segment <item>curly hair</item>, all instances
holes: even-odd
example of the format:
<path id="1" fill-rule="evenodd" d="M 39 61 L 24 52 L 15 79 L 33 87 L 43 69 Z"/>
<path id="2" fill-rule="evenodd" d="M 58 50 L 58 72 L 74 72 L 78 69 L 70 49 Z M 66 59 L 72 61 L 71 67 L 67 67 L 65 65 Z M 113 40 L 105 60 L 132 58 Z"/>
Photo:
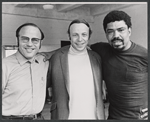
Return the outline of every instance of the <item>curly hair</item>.
<path id="1" fill-rule="evenodd" d="M 103 26 L 105 33 L 106 31 L 107 24 L 112 22 L 119 21 L 123 20 L 126 24 L 128 27 L 129 28 L 133 27 L 132 26 L 131 22 L 131 18 L 128 14 L 123 11 L 116 10 L 112 10 L 114 11 L 109 12 L 105 17 L 103 21 Z"/>

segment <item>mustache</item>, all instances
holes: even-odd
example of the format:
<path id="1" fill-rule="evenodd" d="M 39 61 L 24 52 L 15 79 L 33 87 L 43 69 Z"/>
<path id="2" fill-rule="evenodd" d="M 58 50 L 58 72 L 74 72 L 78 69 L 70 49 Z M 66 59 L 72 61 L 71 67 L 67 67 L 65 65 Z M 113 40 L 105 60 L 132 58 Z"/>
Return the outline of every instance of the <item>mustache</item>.
<path id="1" fill-rule="evenodd" d="M 111 42 L 113 42 L 117 40 L 124 41 L 118 37 L 116 37 L 112 39 Z"/>

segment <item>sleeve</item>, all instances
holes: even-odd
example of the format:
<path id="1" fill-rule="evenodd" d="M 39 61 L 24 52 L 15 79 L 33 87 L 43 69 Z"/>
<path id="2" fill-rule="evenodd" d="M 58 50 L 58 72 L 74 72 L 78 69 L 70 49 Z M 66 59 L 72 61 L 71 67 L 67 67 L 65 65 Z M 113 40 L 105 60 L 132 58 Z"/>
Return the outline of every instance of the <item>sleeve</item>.
<path id="1" fill-rule="evenodd" d="M 98 43 L 96 43 L 91 45 L 90 44 L 90 48 L 94 51 L 97 49 L 98 45 Z"/>
<path id="2" fill-rule="evenodd" d="M 51 60 L 50 58 L 49 63 L 48 75 L 48 79 L 50 80 L 48 80 L 49 84 L 49 87 L 52 87 L 52 58 Z"/>
<path id="3" fill-rule="evenodd" d="M 100 54 L 103 47 L 101 42 L 93 44 L 90 46 L 91 49 L 99 54 Z"/>
<path id="4" fill-rule="evenodd" d="M 51 87 L 50 81 L 51 75 L 50 77 L 51 73 L 50 74 L 51 65 L 50 67 L 51 64 L 49 59 L 49 65 L 47 75 L 47 88 Z"/>
<path id="5" fill-rule="evenodd" d="M 107 54 L 110 49 L 110 45 L 107 43 L 103 42 L 99 42 L 94 44 L 93 44 L 90 46 L 93 51 L 94 51 L 103 59 L 104 56 L 107 55 Z"/>

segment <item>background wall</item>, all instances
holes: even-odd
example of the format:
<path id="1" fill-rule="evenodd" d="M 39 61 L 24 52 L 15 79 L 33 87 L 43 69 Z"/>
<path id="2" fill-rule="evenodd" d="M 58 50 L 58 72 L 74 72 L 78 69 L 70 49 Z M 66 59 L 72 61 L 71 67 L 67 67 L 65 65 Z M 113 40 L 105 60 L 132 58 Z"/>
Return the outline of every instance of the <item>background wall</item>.
<path id="1" fill-rule="evenodd" d="M 147 42 L 148 44 L 147 36 L 148 38 L 147 27 L 147 4 L 135 4 L 123 6 L 121 5 L 110 5 L 105 4 L 100 7 L 95 8 L 93 12 L 87 8 L 81 8 L 74 9 L 70 11 L 64 12 L 60 12 L 53 10 L 45 10 L 34 8 L 23 8 L 15 7 L 14 5 L 10 4 L 2 4 L 2 46 L 5 45 L 16 45 L 16 41 L 15 32 L 18 27 L 22 24 L 26 22 L 32 22 L 38 25 L 43 31 L 45 35 L 45 38 L 43 42 L 42 47 L 40 51 L 50 51 L 56 49 L 60 47 L 60 41 L 63 40 L 68 40 L 67 30 L 70 23 L 73 19 L 79 18 L 83 18 L 87 20 L 91 26 L 93 33 L 91 38 L 90 41 L 91 44 L 100 41 L 107 42 L 103 28 L 103 20 L 105 15 L 110 11 L 115 9 L 119 9 L 124 11 L 128 13 L 131 17 L 133 26 L 132 31 L 131 40 L 147 48 Z"/>
<path id="2" fill-rule="evenodd" d="M 89 23 L 93 23 L 93 17 L 89 15 L 89 11 L 88 9 L 86 10 L 82 8 L 76 9 L 78 10 L 73 10 L 66 12 L 57 12 L 55 9 L 51 10 L 45 10 L 32 7 L 29 8 L 17 7 L 13 4 L 4 4 L 6 3 L 2 4 L 2 45 L 15 45 L 17 44 L 16 41 L 15 33 L 17 28 L 21 25 L 27 22 L 29 22 L 37 24 L 41 29 L 44 33 L 45 37 L 43 41 L 41 50 L 39 51 L 50 51 L 55 49 L 60 48 L 61 40 L 68 40 L 68 36 L 67 31 L 69 25 L 72 20 L 78 18 L 82 18 L 86 19 Z"/>

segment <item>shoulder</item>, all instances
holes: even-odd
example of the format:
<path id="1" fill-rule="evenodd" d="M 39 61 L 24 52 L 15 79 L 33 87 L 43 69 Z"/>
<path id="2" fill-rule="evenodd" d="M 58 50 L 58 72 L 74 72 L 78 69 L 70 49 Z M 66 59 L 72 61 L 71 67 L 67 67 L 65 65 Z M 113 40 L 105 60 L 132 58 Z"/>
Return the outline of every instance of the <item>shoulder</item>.
<path id="1" fill-rule="evenodd" d="M 70 45 L 66 45 L 68 46 L 65 46 L 59 49 L 59 51 L 58 49 L 56 53 L 59 53 L 64 51 L 68 51 L 70 47 Z"/>
<path id="2" fill-rule="evenodd" d="M 60 55 L 68 53 L 70 46 L 65 46 L 57 50 L 54 54 L 53 56 L 52 54 L 52 58 L 55 57 L 56 57 Z"/>
<path id="3" fill-rule="evenodd" d="M 91 50 L 88 50 L 89 56 L 91 55 L 96 59 L 101 61 L 101 56 L 97 53 Z"/>
<path id="4" fill-rule="evenodd" d="M 45 56 L 41 55 L 42 54 L 37 54 L 35 58 L 41 65 L 43 65 L 47 66 L 49 64 L 49 60 L 46 60 Z"/>
<path id="5" fill-rule="evenodd" d="M 136 49 L 140 51 L 140 52 L 147 53 L 148 51 L 146 48 L 138 44 L 134 44 L 136 45 Z"/>
<path id="6" fill-rule="evenodd" d="M 111 51 L 112 48 L 111 47 L 109 43 L 104 42 L 101 42 L 93 44 L 90 46 L 92 50 L 96 52 L 102 57 L 107 54 L 107 53 Z"/>
<path id="7" fill-rule="evenodd" d="M 37 60 L 41 60 L 45 58 L 46 57 L 41 54 L 39 52 L 38 55 L 37 53 L 35 57 Z"/>
<path id="8" fill-rule="evenodd" d="M 101 57 L 97 54 L 99 53 L 96 53 L 96 52 L 92 50 L 88 50 L 88 52 L 92 54 L 92 55 L 96 57 Z"/>
<path id="9" fill-rule="evenodd" d="M 147 57 L 148 55 L 148 50 L 144 47 L 140 46 L 142 45 L 135 44 L 134 52 L 139 54 L 140 55 L 144 57 Z"/>
<path id="10" fill-rule="evenodd" d="M 11 55 L 2 59 L 2 63 L 5 64 L 9 64 L 17 62 L 15 55 L 14 53 L 13 55 Z"/>
<path id="11" fill-rule="evenodd" d="M 128 55 L 132 55 L 132 57 L 133 57 L 137 60 L 143 63 L 149 64 L 148 63 L 148 50 L 145 48 L 137 44 L 133 43 L 132 49 L 128 54 Z"/>
<path id="12" fill-rule="evenodd" d="M 99 43 L 95 43 L 90 46 L 92 48 L 97 48 L 105 46 L 109 46 L 109 44 L 105 42 L 97 42 Z"/>
<path id="13" fill-rule="evenodd" d="M 11 71 L 9 70 L 13 69 L 13 67 L 15 67 L 18 63 L 17 59 L 16 58 L 15 54 L 12 55 L 2 59 L 2 68 L 3 72 L 7 71 Z"/>
<path id="14" fill-rule="evenodd" d="M 110 46 L 108 43 L 104 42 L 99 42 L 94 44 L 93 44 L 90 46 L 92 50 L 97 52 L 102 51 L 104 51 L 105 48 L 105 50 L 111 47 Z"/>

